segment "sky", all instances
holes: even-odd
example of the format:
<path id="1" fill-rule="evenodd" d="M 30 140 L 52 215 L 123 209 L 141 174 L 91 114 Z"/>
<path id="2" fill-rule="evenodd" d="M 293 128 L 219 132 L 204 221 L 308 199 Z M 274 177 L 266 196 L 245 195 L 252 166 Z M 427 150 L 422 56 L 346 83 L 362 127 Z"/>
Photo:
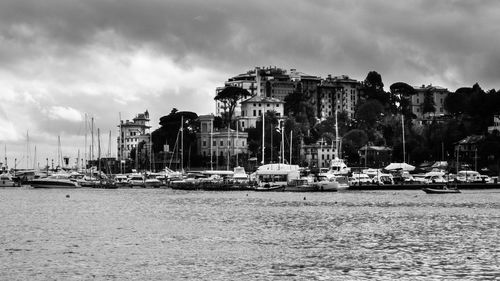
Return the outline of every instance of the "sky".
<path id="1" fill-rule="evenodd" d="M 96 148 L 98 127 L 102 154 L 116 156 L 116 141 L 119 119 L 132 119 L 139 113 L 149 110 L 152 129 L 159 128 L 159 118 L 167 114 L 174 108 L 205 114 L 214 112 L 214 90 L 231 77 L 259 66 L 275 66 L 324 77 L 328 75 L 345 75 L 363 81 L 370 70 L 381 74 L 386 91 L 392 83 L 403 81 L 412 85 L 433 84 L 453 90 L 478 83 L 485 90 L 500 88 L 500 1 L 440 0 L 407 0 L 403 1 L 369 0 L 251 1 L 209 0 L 1 0 L 0 8 L 0 163 L 6 157 L 9 166 L 26 167 L 43 166 L 47 160 L 58 159 L 59 141 L 62 154 L 73 160 L 79 155 L 82 159 L 85 149 L 85 135 L 90 146 L 89 119 L 94 118 Z"/>

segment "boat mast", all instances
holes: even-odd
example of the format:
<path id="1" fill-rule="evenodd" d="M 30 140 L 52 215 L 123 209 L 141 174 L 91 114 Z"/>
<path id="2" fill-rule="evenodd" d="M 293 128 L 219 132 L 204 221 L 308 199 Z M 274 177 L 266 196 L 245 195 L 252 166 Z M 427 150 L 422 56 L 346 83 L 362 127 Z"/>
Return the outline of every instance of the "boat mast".
<path id="1" fill-rule="evenodd" d="M 57 162 L 60 169 L 61 167 L 61 148 L 60 137 L 58 134 L 58 151 L 57 153 L 58 157 Z"/>
<path id="2" fill-rule="evenodd" d="M 183 117 L 181 114 L 181 129 L 180 127 L 181 135 L 181 157 L 180 161 L 181 165 L 181 173 L 183 170 L 183 151 L 184 153 L 183 148 L 183 128 L 184 120 L 183 122 Z"/>
<path id="3" fill-rule="evenodd" d="M 210 162 L 211 170 L 213 170 L 213 117 L 211 120 L 210 137 Z"/>
<path id="4" fill-rule="evenodd" d="M 289 153 L 290 159 L 289 163 L 291 166 L 292 162 L 292 153 L 293 141 L 292 137 L 293 139 L 293 132 L 294 131 L 290 130 L 290 142 Z"/>
<path id="5" fill-rule="evenodd" d="M 265 112 L 262 116 L 262 163 L 263 166 L 265 162 Z"/>
<path id="6" fill-rule="evenodd" d="M 90 161 L 93 161 L 94 153 L 94 119 L 95 118 L 91 117 L 91 146 L 90 157 Z"/>
<path id="7" fill-rule="evenodd" d="M 337 111 L 337 107 L 335 107 L 335 151 L 334 158 L 337 159 L 339 158 L 339 139 L 338 134 L 339 136 L 338 129 L 338 122 Z"/>
<path id="8" fill-rule="evenodd" d="M 238 145 L 239 135 L 238 137 L 239 129 L 239 122 L 236 122 L 236 138 L 234 142 L 233 143 L 233 154 L 236 153 L 236 164 L 237 168 L 239 165 L 238 156 L 239 152 L 238 149 Z M 235 150 L 236 148 L 236 152 Z"/>
<path id="9" fill-rule="evenodd" d="M 26 150 L 27 154 L 26 161 L 26 169 L 30 168 L 29 167 L 29 137 L 28 130 L 26 134 L 27 139 Z"/>
<path id="10" fill-rule="evenodd" d="M 402 115 L 402 136 L 403 152 L 403 163 L 406 163 L 405 152 L 405 139 L 404 122 L 404 115 Z"/>
<path id="11" fill-rule="evenodd" d="M 225 169 L 229 171 L 230 159 L 230 150 L 229 152 L 230 148 L 230 125 L 228 122 L 227 137 L 227 169 Z"/>
<path id="12" fill-rule="evenodd" d="M 285 153 L 284 155 L 284 132 L 285 134 L 283 124 L 280 120 L 281 132 L 281 138 L 282 136 L 281 145 L 281 161 L 283 165 L 284 163 L 284 159 L 285 161 L 284 157 Z"/>
<path id="13" fill-rule="evenodd" d="M 87 138 L 87 113 L 85 113 L 85 121 L 84 119 L 85 126 L 85 130 L 84 132 L 85 136 L 84 137 L 85 141 L 84 146 L 84 167 L 83 167 L 85 174 L 87 171 Z"/>
<path id="14" fill-rule="evenodd" d="M 98 162 L 98 171 L 97 171 L 100 176 L 101 166 L 100 159 L 101 155 L 100 138 L 100 130 L 98 127 L 97 132 L 98 149 L 98 154 L 97 158 Z"/>

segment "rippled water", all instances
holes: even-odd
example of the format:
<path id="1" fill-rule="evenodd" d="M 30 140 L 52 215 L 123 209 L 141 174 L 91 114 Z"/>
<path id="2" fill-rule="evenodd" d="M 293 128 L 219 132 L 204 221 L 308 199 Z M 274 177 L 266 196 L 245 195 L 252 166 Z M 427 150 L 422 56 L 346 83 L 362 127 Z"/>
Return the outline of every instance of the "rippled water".
<path id="1" fill-rule="evenodd" d="M 127 189 L 109 190 L 87 189 L 66 190 L 4 189 L 0 191 L 0 280 L 273 280 L 500 280 L 500 190 L 466 191 L 461 194 L 428 195 L 420 191 L 389 191 L 321 193 L 189 192 L 160 189 Z"/>

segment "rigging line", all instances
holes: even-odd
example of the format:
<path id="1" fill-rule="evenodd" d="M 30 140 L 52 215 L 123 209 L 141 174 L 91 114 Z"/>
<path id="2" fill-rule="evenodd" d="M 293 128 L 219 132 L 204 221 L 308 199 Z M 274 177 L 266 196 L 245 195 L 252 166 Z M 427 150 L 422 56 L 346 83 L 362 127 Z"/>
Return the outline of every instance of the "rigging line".
<path id="1" fill-rule="evenodd" d="M 178 145 L 178 142 L 180 131 L 178 131 L 176 139 L 173 150 L 171 151 L 175 152 L 176 149 Z M 172 155 L 170 159 L 169 165 L 169 169 L 171 169 L 171 166 L 173 158 L 175 153 L 171 153 L 173 154 Z"/>

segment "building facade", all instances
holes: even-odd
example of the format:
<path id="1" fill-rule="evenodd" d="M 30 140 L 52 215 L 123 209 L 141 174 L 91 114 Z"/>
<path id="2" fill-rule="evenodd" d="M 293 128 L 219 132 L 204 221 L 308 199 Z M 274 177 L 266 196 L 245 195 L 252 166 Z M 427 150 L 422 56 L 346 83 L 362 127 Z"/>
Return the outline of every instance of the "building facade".
<path id="1" fill-rule="evenodd" d="M 137 150 L 138 144 L 142 141 L 149 140 L 149 129 L 151 128 L 148 124 L 150 120 L 148 111 L 146 111 L 137 115 L 132 121 L 126 120 L 127 121 L 120 120 L 119 129 L 119 134 L 117 140 L 117 150 L 118 160 L 125 160 L 130 158 L 130 153 L 135 147 Z"/>
<path id="2" fill-rule="evenodd" d="M 317 106 L 318 118 L 326 118 L 334 115 L 335 111 L 342 112 L 342 111 L 346 112 L 349 118 L 354 118 L 355 110 L 360 98 L 360 92 L 362 88 L 362 83 L 356 80 L 352 79 L 345 75 L 333 77 L 330 74 L 326 79 L 322 80 L 320 85 L 318 87 L 318 101 Z"/>
<path id="3" fill-rule="evenodd" d="M 200 127 L 200 131 L 197 135 L 197 147 L 199 156 L 206 157 L 210 157 L 211 154 L 213 158 L 224 157 L 230 157 L 239 154 L 246 154 L 248 151 L 247 138 L 248 140 L 248 133 L 229 129 L 222 130 L 214 129 L 213 126 L 214 115 L 199 115 Z M 217 161 L 214 158 L 213 161 Z"/>
<path id="4" fill-rule="evenodd" d="M 375 168 L 379 168 L 387 166 L 391 163 L 392 153 L 392 148 L 384 146 L 365 145 L 358 150 L 358 153 L 360 157 L 360 166 Z"/>
<path id="5" fill-rule="evenodd" d="M 264 112 L 275 111 L 278 118 L 283 117 L 284 111 L 284 102 L 276 98 L 257 96 L 253 97 L 248 99 L 241 102 L 241 115 L 237 118 L 239 127 L 242 131 L 248 128 L 255 128 L 258 121 Z"/>
<path id="6" fill-rule="evenodd" d="M 421 86 L 414 86 L 415 91 L 416 93 L 410 98 L 411 110 L 412 112 L 421 123 L 425 123 L 435 117 L 443 116 L 448 114 L 444 107 L 444 103 L 445 99 L 449 93 L 448 89 L 437 86 L 429 85 L 423 85 Z M 434 112 L 428 112 L 424 113 L 424 105 L 426 98 L 427 94 L 429 101 L 434 105 Z"/>
<path id="7" fill-rule="evenodd" d="M 329 168 L 331 160 L 335 158 L 335 149 L 332 143 L 328 144 L 327 142 L 323 141 L 319 141 L 313 144 L 307 145 L 302 145 L 301 150 L 301 162 L 305 162 L 309 167 L 324 168 Z"/>

